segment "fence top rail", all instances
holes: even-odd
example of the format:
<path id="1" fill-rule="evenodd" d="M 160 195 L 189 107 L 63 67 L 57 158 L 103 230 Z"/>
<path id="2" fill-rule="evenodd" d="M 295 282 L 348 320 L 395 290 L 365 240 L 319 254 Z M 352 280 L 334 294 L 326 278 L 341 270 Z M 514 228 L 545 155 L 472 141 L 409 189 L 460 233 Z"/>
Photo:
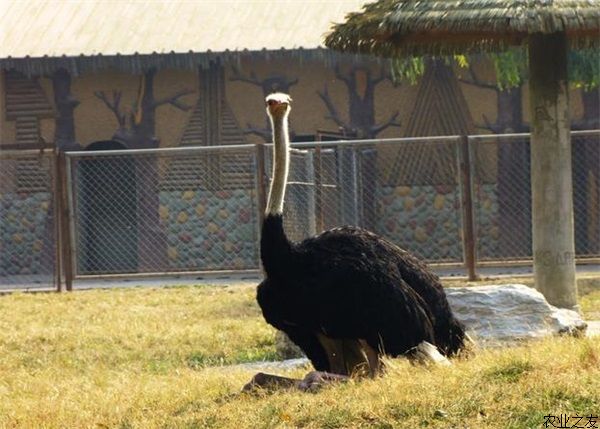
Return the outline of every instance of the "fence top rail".
<path id="1" fill-rule="evenodd" d="M 470 140 L 494 140 L 498 139 L 521 138 L 526 138 L 531 136 L 531 133 L 508 133 L 506 134 L 487 134 L 469 135 L 466 137 Z M 574 130 L 570 131 L 571 136 L 587 136 L 600 135 L 600 129 L 593 129 L 591 130 Z"/>
<path id="2" fill-rule="evenodd" d="M 256 145 L 252 144 L 242 144 L 240 145 L 203 146 L 193 146 L 145 149 L 124 149 L 120 150 L 74 151 L 65 152 L 65 156 L 69 158 L 91 157 L 102 156 L 140 155 L 151 154 L 180 154 L 217 151 L 224 149 L 233 150 L 254 150 Z"/>
<path id="3" fill-rule="evenodd" d="M 13 149 L 5 150 L 3 148 L 0 152 L 0 159 L 21 158 L 49 157 L 55 155 L 55 150 L 24 149 Z"/>
<path id="4" fill-rule="evenodd" d="M 345 140 L 300 142 L 292 142 L 291 147 L 295 149 L 330 148 L 337 147 L 341 145 L 345 147 L 379 144 L 396 144 L 422 142 L 437 142 L 460 141 L 466 137 L 470 141 L 483 140 L 491 140 L 530 137 L 531 133 L 512 133 L 510 134 L 483 134 L 463 136 L 459 135 L 437 136 L 411 137 L 376 139 Z M 148 154 L 185 154 L 203 152 L 217 152 L 223 150 L 251 151 L 260 145 L 271 148 L 272 143 L 257 143 L 252 144 L 205 146 L 194 146 L 146 149 L 103 150 L 95 151 L 69 151 L 64 154 L 69 158 L 94 157 L 101 156 L 141 155 Z M 571 131 L 571 136 L 589 136 L 600 135 L 600 129 L 582 130 Z M 14 151 L 17 154 L 40 154 L 39 150 L 28 150 L 26 151 Z M 0 155 L 4 156 L 8 152 L 12 153 L 12 151 L 0 151 Z"/>
<path id="5" fill-rule="evenodd" d="M 600 135 L 600 129 L 592 129 L 588 130 L 573 130 L 571 131 L 571 135 L 579 136 L 594 135 Z"/>
<path id="6" fill-rule="evenodd" d="M 65 152 L 65 156 L 71 158 L 105 156 L 136 155 L 153 154 L 179 154 L 228 150 L 253 150 L 259 145 L 267 147 L 271 147 L 273 143 L 259 143 L 255 144 L 226 145 L 208 146 L 194 146 L 161 148 L 139 149 L 104 150 L 90 151 L 82 150 Z M 292 142 L 290 147 L 298 149 L 321 147 L 335 147 L 340 145 L 349 146 L 353 146 L 371 144 L 387 144 L 425 141 L 429 142 L 455 140 L 459 140 L 461 136 L 456 135 L 452 136 L 439 136 L 400 138 L 377 139 L 345 140 L 327 141 L 299 142 Z"/>
<path id="7" fill-rule="evenodd" d="M 415 137 L 390 138 L 382 139 L 370 139 L 325 141 L 303 142 L 292 142 L 290 147 L 300 149 L 304 148 L 325 147 L 335 147 L 340 145 L 349 146 L 354 146 L 378 144 L 395 144 L 421 142 L 436 142 L 441 141 L 445 142 L 449 141 L 459 141 L 462 137 L 458 135 L 451 135 L 449 136 L 437 136 Z M 272 142 L 267 145 L 272 146 Z"/>

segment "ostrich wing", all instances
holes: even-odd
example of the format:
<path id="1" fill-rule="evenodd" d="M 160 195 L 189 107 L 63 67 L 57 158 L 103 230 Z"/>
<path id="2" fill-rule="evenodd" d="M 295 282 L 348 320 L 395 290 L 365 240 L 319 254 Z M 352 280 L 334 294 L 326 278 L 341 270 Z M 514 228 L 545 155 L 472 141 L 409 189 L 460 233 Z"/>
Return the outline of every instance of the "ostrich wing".
<path id="1" fill-rule="evenodd" d="M 289 293 L 296 296 L 293 302 L 303 302 L 310 314 L 296 313 L 295 323 L 301 326 L 311 326 L 330 338 L 364 340 L 375 350 L 396 356 L 405 352 L 423 341 L 435 342 L 433 327 L 435 320 L 430 307 L 420 295 L 406 281 L 400 268 L 401 261 L 397 252 L 389 247 L 386 241 L 367 231 L 357 228 L 345 227 L 331 230 L 294 246 L 293 253 L 295 263 L 286 282 Z"/>

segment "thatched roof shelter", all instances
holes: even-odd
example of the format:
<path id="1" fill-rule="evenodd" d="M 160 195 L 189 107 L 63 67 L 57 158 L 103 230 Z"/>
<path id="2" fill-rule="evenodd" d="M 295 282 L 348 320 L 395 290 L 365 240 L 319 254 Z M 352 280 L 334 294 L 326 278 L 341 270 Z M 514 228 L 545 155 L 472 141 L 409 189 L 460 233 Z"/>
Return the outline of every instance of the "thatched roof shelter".
<path id="1" fill-rule="evenodd" d="M 443 1 L 381 0 L 364 6 L 362 11 L 348 14 L 345 22 L 334 26 L 332 31 L 325 39 L 325 45 L 335 50 L 363 53 L 372 53 L 385 56 L 433 54 L 438 55 L 495 50 L 500 50 L 512 45 L 522 45 L 530 34 L 538 33 L 547 34 L 564 31 L 573 47 L 600 47 L 600 1 L 596 0 L 447 0 Z"/>
<path id="2" fill-rule="evenodd" d="M 569 46 L 582 47 L 600 46 L 600 0 L 380 0 L 364 6 L 362 12 L 348 14 L 345 23 L 336 25 L 325 41 L 325 45 L 336 50 L 392 56 L 430 54 L 437 55 L 502 50 L 511 45 L 526 44 L 528 49 L 530 117 L 532 128 L 531 145 L 532 227 L 535 281 L 550 303 L 562 307 L 577 307 L 577 291 L 575 279 L 572 182 L 567 57 Z"/>

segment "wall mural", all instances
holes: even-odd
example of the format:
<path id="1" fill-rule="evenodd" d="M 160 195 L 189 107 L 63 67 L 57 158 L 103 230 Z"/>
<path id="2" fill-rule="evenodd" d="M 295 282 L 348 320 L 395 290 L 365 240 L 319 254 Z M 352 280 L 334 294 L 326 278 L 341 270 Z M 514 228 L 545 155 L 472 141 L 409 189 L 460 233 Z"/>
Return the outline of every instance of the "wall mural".
<path id="1" fill-rule="evenodd" d="M 402 125 L 397 121 L 400 111 L 393 113 L 388 120 L 381 124 L 376 124 L 375 117 L 375 89 L 378 84 L 390 78 L 382 66 L 378 75 L 374 76 L 372 71 L 367 67 L 354 64 L 346 74 L 340 70 L 339 66 L 335 66 L 335 77 L 345 84 L 349 100 L 348 109 L 348 122 L 343 120 L 329 94 L 327 84 L 325 84 L 323 91 L 317 91 L 318 95 L 324 103 L 329 113 L 327 118 L 333 120 L 346 135 L 351 135 L 361 139 L 371 139 L 390 126 L 398 127 Z"/>
<path id="2" fill-rule="evenodd" d="M 129 149 L 152 148 L 158 147 L 159 143 L 156 137 L 156 109 L 164 105 L 170 104 L 178 109 L 185 111 L 193 108 L 180 100 L 181 97 L 194 93 L 192 89 L 182 89 L 167 97 L 157 100 L 154 95 L 154 81 L 156 73 L 156 68 L 150 68 L 141 76 L 138 91 L 138 96 L 131 107 L 122 108 L 121 103 L 122 91 L 113 89 L 110 98 L 105 91 L 95 91 L 94 95 L 104 103 L 107 108 L 113 112 L 117 121 L 118 127 L 112 138 L 125 144 Z"/>
<path id="3" fill-rule="evenodd" d="M 413 142 L 403 145 L 390 154 L 393 161 L 382 173 L 381 183 L 377 190 L 378 218 L 377 231 L 401 245 L 408 246 L 419 255 L 426 258 L 451 261 L 460 259 L 462 250 L 460 240 L 462 227 L 460 213 L 456 210 L 460 205 L 460 191 L 457 180 L 456 147 L 442 142 Z M 473 129 L 473 122 L 464 96 L 453 70 L 442 61 L 427 61 L 424 75 L 420 80 L 415 104 L 403 134 L 408 137 L 423 136 L 465 135 Z M 491 202 L 481 214 L 480 225 L 487 230 L 493 228 L 494 206 Z M 486 188 L 480 192 L 487 197 L 490 190 Z M 431 246 L 431 242 L 435 242 L 437 246 Z M 482 243 L 491 247 L 492 243 Z"/>
<path id="4" fill-rule="evenodd" d="M 263 93 L 263 97 L 275 92 L 281 92 L 289 94 L 291 87 L 295 85 L 299 82 L 298 78 L 293 79 L 283 74 L 272 74 L 263 79 L 259 79 L 253 70 L 249 75 L 244 75 L 235 65 L 232 69 L 233 76 L 228 80 L 233 81 L 238 81 L 247 83 L 261 88 Z M 267 117 L 264 128 L 248 123 L 245 133 L 257 135 L 261 137 L 267 142 L 271 142 L 271 128 Z M 293 141 L 295 134 L 290 126 L 290 136 Z"/>
<path id="5" fill-rule="evenodd" d="M 479 165 L 492 167 L 488 169 L 482 168 L 477 177 L 481 177 L 484 170 L 501 172 L 485 182 L 496 182 L 495 190 L 492 194 L 498 217 L 494 237 L 499 242 L 494 254 L 504 257 L 529 255 L 531 251 L 531 214 L 529 158 L 529 144 L 523 139 L 509 139 L 498 144 L 496 165 L 489 165 L 495 160 L 483 160 Z M 500 88 L 497 82 L 490 82 L 480 79 L 472 64 L 468 67 L 465 79 L 461 77 L 460 82 L 483 90 L 492 92 L 496 97 L 497 113 L 495 122 L 491 120 L 484 114 L 480 115 L 483 123 L 475 123 L 476 128 L 483 129 L 494 134 L 507 133 L 520 133 L 529 131 L 529 125 L 524 122 L 522 103 L 522 85 L 509 88 Z M 514 241 L 515 236 L 524 237 L 518 243 Z"/>
<path id="6" fill-rule="evenodd" d="M 32 145 L 39 144 L 42 140 L 40 130 L 40 119 L 55 118 L 55 112 L 53 107 L 40 84 L 39 77 L 28 77 L 21 73 L 16 71 L 6 71 L 4 75 L 5 83 L 5 116 L 7 121 L 15 121 L 16 135 L 15 143 L 23 145 Z"/>
<path id="7" fill-rule="evenodd" d="M 54 101 L 57 113 L 55 120 L 55 129 L 54 138 L 56 146 L 62 151 L 73 150 L 79 150 L 81 147 L 76 140 L 74 114 L 76 108 L 81 102 L 71 93 L 71 76 L 67 70 L 61 68 L 55 71 L 51 76 L 54 95 Z"/>
<path id="8" fill-rule="evenodd" d="M 529 140 L 513 138 L 503 140 L 497 149 L 497 165 L 491 169 L 502 173 L 497 175 L 498 239 L 499 245 L 495 256 L 512 257 L 531 254 L 531 213 L 529 159 Z M 575 166 L 573 179 L 579 192 L 574 193 L 574 203 L 580 210 L 575 226 L 577 253 L 592 248 L 592 243 L 598 239 L 598 228 L 589 230 L 588 225 L 600 225 L 600 215 L 593 204 L 589 204 L 598 194 L 597 190 L 600 179 L 597 166 L 600 155 L 600 148 L 593 140 L 576 142 L 572 149 L 573 162 Z M 482 123 L 476 123 L 476 127 L 495 134 L 529 132 L 529 124 L 525 122 L 523 113 L 523 78 L 513 87 L 500 87 L 497 81 L 487 81 L 478 76 L 472 64 L 460 82 L 494 94 L 496 98 L 497 113 L 495 121 L 490 120 L 485 114 L 481 115 Z M 600 92 L 597 88 L 588 90 L 584 88 L 581 92 L 583 114 L 581 119 L 572 122 L 572 129 L 591 129 L 598 128 L 600 121 Z M 525 237 L 517 243 L 512 237 Z"/>
<path id="9" fill-rule="evenodd" d="M 132 216 L 140 222 L 131 243 L 137 256 L 135 269 L 147 272 L 158 266 L 179 269 L 255 268 L 258 258 L 256 248 L 258 203 L 254 189 L 254 167 L 251 156 L 223 154 L 217 156 L 185 157 L 162 165 L 163 176 L 158 177 L 156 168 L 141 159 L 130 171 L 135 175 Z M 353 167 L 350 148 L 345 148 L 330 169 L 333 175 L 339 174 L 347 185 L 355 175 L 379 179 L 364 181 L 359 192 L 343 192 L 331 198 L 346 210 L 350 196 L 361 195 L 360 223 L 434 261 L 456 261 L 462 257 L 461 239 L 462 225 L 458 210 L 461 195 L 456 183 L 455 153 L 436 146 L 416 143 L 394 151 L 388 159 L 385 147 L 360 154 L 360 168 Z M 389 127 L 401 127 L 404 136 L 443 135 L 469 133 L 478 128 L 494 132 L 525 131 L 529 128 L 523 117 L 521 87 L 503 90 L 479 77 L 475 70 L 468 70 L 460 81 L 444 63 L 432 63 L 421 80 L 415 105 L 399 100 L 397 105 L 412 111 L 410 119 L 401 126 L 397 110 L 379 124 L 375 118 L 376 87 L 389 78 L 384 68 L 375 69 L 359 64 L 331 69 L 339 84 L 334 87 L 318 82 L 311 92 L 323 102 L 325 117 L 352 137 L 373 138 Z M 223 64 L 212 64 L 198 71 L 199 83 L 198 96 L 191 107 L 182 99 L 195 91 L 183 88 L 160 100 L 154 97 L 154 85 L 162 85 L 153 68 L 140 76 L 137 98 L 126 106 L 120 89 L 92 92 L 114 115 L 118 125 L 113 137 L 132 148 L 157 147 L 155 109 L 170 104 L 179 111 L 191 111 L 182 134 L 173 140 L 181 146 L 245 143 L 244 134 L 254 134 L 270 141 L 270 130 L 267 122 L 240 127 L 225 97 L 226 89 Z M 481 151 L 474 149 L 477 168 L 474 186 L 479 258 L 529 255 L 528 145 L 521 141 L 508 141 Z M 54 136 L 57 144 L 63 151 L 77 148 L 75 132 L 94 117 L 75 124 L 73 115 L 80 104 L 71 89 L 71 75 L 60 69 L 49 76 L 54 94 L 46 94 L 38 79 L 6 71 L 6 120 L 15 121 L 16 143 L 39 142 L 41 118 L 55 120 Z M 43 188 L 17 189 L 1 196 L 6 219 L 18 219 L 0 237 L 3 246 L 18 246 L 18 252 L 34 251 L 32 258 L 9 262 L 15 273 L 31 273 L 41 269 L 51 217 L 50 194 Z M 579 207 L 576 223 L 576 244 L 583 249 L 598 248 L 598 146 L 596 140 L 574 144 L 575 182 L 579 185 L 574 204 Z M 229 79 L 260 88 L 264 96 L 273 91 L 293 92 L 300 78 L 274 73 L 260 79 L 253 70 L 245 73 L 234 67 Z M 498 114 L 472 119 L 460 84 L 474 86 L 490 100 Z M 573 127 L 594 128 L 598 123 L 598 90 L 581 91 L 584 126 L 575 121 Z M 297 206 L 307 207 L 307 194 L 298 191 Z M 347 91 L 348 101 L 339 104 L 335 90 Z M 338 219 L 341 223 L 357 222 L 353 219 Z M 27 103 L 11 102 L 23 96 Z M 0 270 L 8 263 L 0 260 Z"/>
<path id="10" fill-rule="evenodd" d="M 159 141 L 156 136 L 156 111 L 160 106 L 171 105 L 182 111 L 188 111 L 193 107 L 180 100 L 184 96 L 194 93 L 195 91 L 184 88 L 166 97 L 157 99 L 154 95 L 154 84 L 157 70 L 149 67 L 140 78 L 136 99 L 131 107 L 125 107 L 121 105 L 122 91 L 114 89 L 110 96 L 104 91 L 95 91 L 94 95 L 103 102 L 106 107 L 112 111 L 117 121 L 118 128 L 111 138 L 115 141 L 122 143 L 129 149 L 159 148 Z M 139 219 L 136 237 L 138 254 L 138 271 L 151 271 L 153 266 L 164 264 L 167 257 L 165 244 L 166 240 L 165 232 L 160 223 L 159 212 L 159 196 L 156 190 L 159 188 L 158 165 L 156 158 L 152 157 L 135 162 L 134 188 L 136 215 Z M 90 160 L 89 170 L 94 168 L 94 162 L 119 161 L 111 159 L 107 160 Z M 87 195 L 92 199 L 88 204 L 93 205 L 97 203 L 93 199 L 98 192 Z M 92 243 L 93 246 L 100 246 L 102 243 Z M 93 220 L 99 222 L 100 218 Z"/>

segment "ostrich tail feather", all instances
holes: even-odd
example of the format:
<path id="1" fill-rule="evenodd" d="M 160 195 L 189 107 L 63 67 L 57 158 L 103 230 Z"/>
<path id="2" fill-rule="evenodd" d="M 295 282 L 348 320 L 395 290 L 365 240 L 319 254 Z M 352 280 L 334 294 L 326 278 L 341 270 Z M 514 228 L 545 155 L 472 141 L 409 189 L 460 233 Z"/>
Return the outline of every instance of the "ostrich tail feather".
<path id="1" fill-rule="evenodd" d="M 268 277 L 278 277 L 287 273 L 289 274 L 289 266 L 291 250 L 291 244 L 286 235 L 283 226 L 283 218 L 281 214 L 267 214 L 263 222 L 260 249 L 261 259 L 265 272 Z"/>

